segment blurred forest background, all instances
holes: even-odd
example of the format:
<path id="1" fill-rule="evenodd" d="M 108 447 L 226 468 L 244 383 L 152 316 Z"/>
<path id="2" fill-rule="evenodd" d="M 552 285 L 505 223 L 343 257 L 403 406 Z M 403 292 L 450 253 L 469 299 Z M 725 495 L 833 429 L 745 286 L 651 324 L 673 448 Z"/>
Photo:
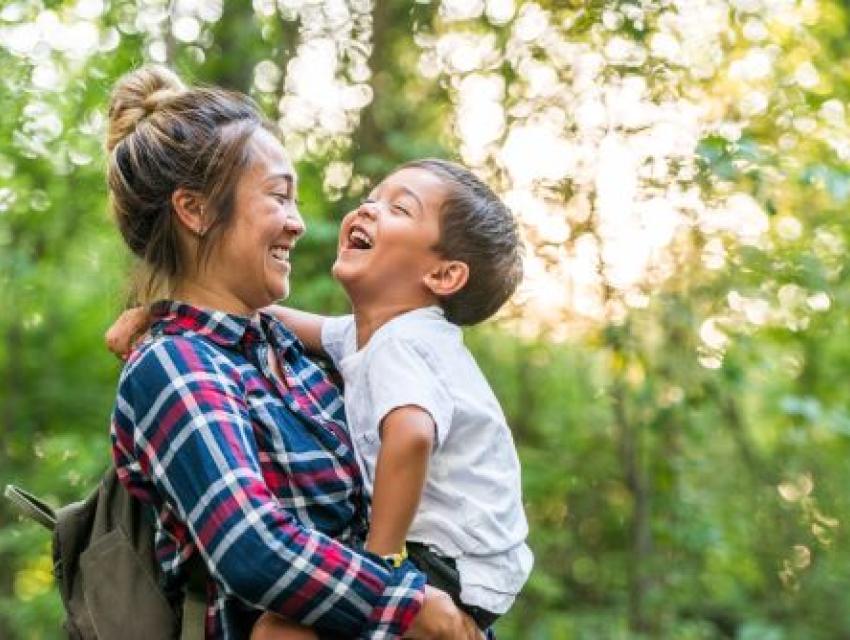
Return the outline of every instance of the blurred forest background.
<path id="1" fill-rule="evenodd" d="M 780 640 L 850 638 L 850 397 L 844 385 L 850 372 L 848 243 L 850 184 L 850 11 L 842 0 L 373 0 L 75 0 L 0 0 L 0 484 L 15 482 L 60 504 L 85 496 L 109 461 L 108 424 L 120 363 L 103 348 L 102 334 L 125 302 L 130 261 L 107 214 L 102 143 L 108 91 L 118 76 L 147 60 L 166 62 L 188 79 L 248 91 L 280 125 L 300 173 L 302 208 L 310 230 L 294 255 L 294 305 L 322 312 L 344 312 L 346 300 L 329 276 L 338 221 L 372 183 L 402 160 L 433 155 L 459 159 L 492 183 L 521 218 L 528 246 L 524 287 L 498 320 L 468 332 L 467 339 L 503 403 L 520 450 L 536 568 L 517 605 L 496 627 L 501 638 L 572 639 L 642 638 Z M 0 639 L 59 638 L 60 604 L 52 583 L 48 535 L 0 506 Z"/>

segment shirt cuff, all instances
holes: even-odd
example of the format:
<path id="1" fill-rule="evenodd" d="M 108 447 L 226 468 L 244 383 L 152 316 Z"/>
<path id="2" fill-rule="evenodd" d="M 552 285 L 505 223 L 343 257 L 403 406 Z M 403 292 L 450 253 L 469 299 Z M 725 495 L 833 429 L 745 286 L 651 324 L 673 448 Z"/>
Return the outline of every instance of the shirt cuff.
<path id="1" fill-rule="evenodd" d="M 366 632 L 360 637 L 372 640 L 401 638 L 412 624 L 423 603 L 425 595 L 424 588 L 426 580 L 424 575 L 417 571 L 412 563 L 405 561 L 398 569 L 389 569 L 390 575 L 386 581 L 385 587 L 374 608 Z M 385 562 L 374 556 L 382 565 L 387 566 Z"/>

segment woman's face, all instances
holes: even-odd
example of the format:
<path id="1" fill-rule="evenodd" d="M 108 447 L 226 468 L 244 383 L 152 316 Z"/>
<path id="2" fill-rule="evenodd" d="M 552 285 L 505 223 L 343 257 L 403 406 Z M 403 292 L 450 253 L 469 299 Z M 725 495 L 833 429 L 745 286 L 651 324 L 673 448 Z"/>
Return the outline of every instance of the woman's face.
<path id="1" fill-rule="evenodd" d="M 296 177 L 293 167 L 279 141 L 267 131 L 258 128 L 249 142 L 251 162 L 238 182 L 235 191 L 233 219 L 211 251 L 207 265 L 203 272 L 203 280 L 207 287 L 218 292 L 222 298 L 215 306 L 236 313 L 249 314 L 287 296 L 289 292 L 290 250 L 306 229 L 296 204 Z"/>

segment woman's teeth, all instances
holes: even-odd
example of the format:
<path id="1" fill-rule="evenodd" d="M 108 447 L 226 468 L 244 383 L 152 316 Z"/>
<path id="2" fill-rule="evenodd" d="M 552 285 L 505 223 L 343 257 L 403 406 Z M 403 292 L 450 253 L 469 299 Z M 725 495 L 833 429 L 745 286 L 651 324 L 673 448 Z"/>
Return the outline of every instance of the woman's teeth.
<path id="1" fill-rule="evenodd" d="M 279 262 L 284 263 L 288 263 L 289 257 L 289 250 L 283 247 L 279 246 L 273 246 L 270 252 L 273 259 Z"/>

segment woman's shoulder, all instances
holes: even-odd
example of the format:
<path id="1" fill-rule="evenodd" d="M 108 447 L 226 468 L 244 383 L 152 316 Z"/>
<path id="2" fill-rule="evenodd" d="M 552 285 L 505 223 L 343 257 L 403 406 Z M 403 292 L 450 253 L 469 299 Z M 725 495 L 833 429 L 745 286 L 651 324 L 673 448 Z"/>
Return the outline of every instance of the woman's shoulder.
<path id="1" fill-rule="evenodd" d="M 189 378 L 196 378 L 202 373 L 207 380 L 214 382 L 218 380 L 223 384 L 229 385 L 238 380 L 239 374 L 238 366 L 221 347 L 200 335 L 188 334 L 159 334 L 145 339 L 129 356 L 121 375 L 121 386 L 131 383 L 135 386 L 154 387 L 183 386 Z"/>

